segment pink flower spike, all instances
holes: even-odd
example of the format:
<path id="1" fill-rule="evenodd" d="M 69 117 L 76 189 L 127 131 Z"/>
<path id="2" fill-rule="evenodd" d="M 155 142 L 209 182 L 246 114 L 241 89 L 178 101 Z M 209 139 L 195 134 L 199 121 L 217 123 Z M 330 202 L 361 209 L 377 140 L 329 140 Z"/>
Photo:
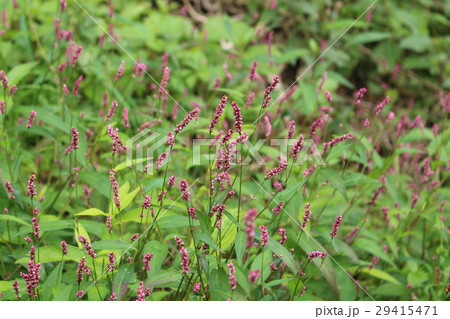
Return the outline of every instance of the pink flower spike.
<path id="1" fill-rule="evenodd" d="M 254 61 L 252 64 L 250 71 L 249 78 L 250 80 L 254 80 L 255 78 L 255 74 L 257 65 L 257 61 Z"/>
<path id="2" fill-rule="evenodd" d="M 122 116 L 124 127 L 129 128 L 130 126 L 129 122 L 128 109 L 124 107 L 123 109 Z"/>
<path id="3" fill-rule="evenodd" d="M 122 61 L 119 67 L 118 71 L 115 76 L 114 82 L 116 82 L 122 77 L 124 70 L 125 61 Z"/>
<path id="4" fill-rule="evenodd" d="M 192 120 L 196 120 L 198 117 L 199 113 L 199 109 L 200 108 L 196 107 L 191 111 L 190 111 L 180 123 L 175 126 L 177 127 L 173 130 L 177 133 L 181 132 L 190 122 Z"/>
<path id="5" fill-rule="evenodd" d="M 72 150 L 77 149 L 79 149 L 79 142 L 78 131 L 75 129 L 77 128 L 72 127 L 71 130 L 72 137 L 71 144 L 66 148 L 65 153 L 65 154 L 69 154 Z"/>
<path id="6" fill-rule="evenodd" d="M 8 91 L 8 95 L 12 96 L 13 95 L 15 94 L 18 88 L 17 85 L 14 85 L 10 87 Z"/>
<path id="7" fill-rule="evenodd" d="M 28 181 L 27 190 L 27 196 L 33 198 L 36 194 L 36 190 L 35 185 L 36 175 L 34 174 L 32 174 L 29 179 Z"/>
<path id="8" fill-rule="evenodd" d="M 114 115 L 119 105 L 117 101 L 115 100 L 113 101 L 112 102 L 111 107 L 109 109 L 106 116 L 105 120 L 104 120 L 105 122 L 111 120 L 111 119 Z"/>
<path id="9" fill-rule="evenodd" d="M 332 227 L 332 230 L 330 234 L 331 234 L 332 238 L 336 238 L 337 237 L 337 233 L 341 224 L 343 219 L 341 215 L 337 216 L 335 221 Z"/>
<path id="10" fill-rule="evenodd" d="M 285 138 L 290 139 L 294 136 L 295 130 L 295 121 L 290 121 L 289 124 L 287 133 L 287 137 Z"/>
<path id="11" fill-rule="evenodd" d="M 367 89 L 363 87 L 364 88 L 359 89 L 357 93 L 355 95 L 356 100 L 354 101 L 354 105 L 358 105 L 360 104 L 362 99 L 364 95 L 367 91 Z"/>
<path id="12" fill-rule="evenodd" d="M 328 102 L 331 102 L 332 101 L 332 97 L 330 92 L 327 90 L 326 91 L 325 89 L 324 94 Z"/>
<path id="13" fill-rule="evenodd" d="M 234 274 L 235 274 L 236 270 L 232 262 L 231 261 L 227 264 L 229 271 L 228 275 L 229 277 L 229 282 L 231 290 L 235 290 L 237 286 L 237 283 L 236 278 Z"/>
<path id="14" fill-rule="evenodd" d="M 65 255 L 67 255 L 68 251 L 68 247 L 66 242 L 65 241 L 61 241 L 60 245 L 61 245 L 62 254 Z"/>
<path id="15" fill-rule="evenodd" d="M 141 281 L 137 290 L 137 297 L 136 301 L 145 301 L 145 294 L 144 287 L 144 283 L 145 282 Z"/>
<path id="16" fill-rule="evenodd" d="M 246 234 L 246 247 L 249 248 L 253 246 L 254 245 L 255 227 L 254 221 L 256 218 L 258 214 L 256 209 L 252 208 L 247 211 L 247 213 L 244 218 L 245 228 L 244 230 Z"/>
<path id="17" fill-rule="evenodd" d="M 143 270 L 146 271 L 150 271 L 151 269 L 151 260 L 154 256 L 154 255 L 150 253 L 146 253 L 143 258 Z"/>
<path id="18" fill-rule="evenodd" d="M 268 244 L 269 240 L 269 236 L 267 231 L 267 227 L 263 225 L 260 226 L 261 234 L 261 244 L 262 246 L 266 246 Z"/>
<path id="19" fill-rule="evenodd" d="M 390 98 L 388 95 L 384 100 L 377 105 L 374 111 L 375 115 L 379 115 L 384 108 L 387 104 L 388 103 L 390 102 Z"/>
<path id="20" fill-rule="evenodd" d="M 212 133 L 213 129 L 218 123 L 222 114 L 223 114 L 228 98 L 226 95 L 223 95 L 221 100 L 215 111 L 213 118 L 210 125 L 209 126 L 209 132 Z"/>
<path id="21" fill-rule="evenodd" d="M 29 128 L 31 128 L 34 123 L 34 122 L 36 118 L 36 112 L 33 110 L 31 110 L 29 117 L 27 121 L 26 127 Z"/>
<path id="22" fill-rule="evenodd" d="M 232 102 L 232 106 L 234 113 L 235 120 L 236 132 L 238 132 L 241 136 L 242 132 L 242 127 L 243 123 L 241 111 L 240 107 L 239 107 L 235 101 Z"/>
<path id="23" fill-rule="evenodd" d="M 251 270 L 249 273 L 249 282 L 253 285 L 260 276 L 261 275 L 260 270 Z"/>
<path id="24" fill-rule="evenodd" d="M 167 91 L 167 85 L 170 78 L 170 68 L 166 67 L 165 66 L 163 73 L 162 79 L 158 90 L 158 96 L 160 99 L 162 95 L 163 97 L 163 94 L 168 94 Z"/>
<path id="25" fill-rule="evenodd" d="M 313 251 L 309 253 L 308 258 L 309 262 L 312 262 L 313 259 L 318 258 L 324 258 L 326 257 L 326 253 L 319 251 Z"/>
<path id="26" fill-rule="evenodd" d="M 278 231 L 282 238 L 281 237 L 280 244 L 284 244 L 287 240 L 288 239 L 286 234 L 286 230 L 285 229 L 280 227 L 279 230 L 280 231 Z"/>
<path id="27" fill-rule="evenodd" d="M 201 284 L 199 283 L 194 283 L 193 287 L 192 292 L 195 293 L 199 291 L 201 287 Z"/>
<path id="28" fill-rule="evenodd" d="M 80 85 L 83 79 L 83 75 L 80 75 L 78 79 L 76 80 L 72 91 L 75 96 L 78 96 L 78 93 Z"/>

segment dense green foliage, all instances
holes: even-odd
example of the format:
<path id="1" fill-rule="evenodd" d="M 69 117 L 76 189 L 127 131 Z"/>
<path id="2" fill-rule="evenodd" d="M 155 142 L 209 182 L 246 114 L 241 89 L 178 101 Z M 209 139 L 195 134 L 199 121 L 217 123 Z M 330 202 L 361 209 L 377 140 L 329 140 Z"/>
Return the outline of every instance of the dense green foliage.
<path id="1" fill-rule="evenodd" d="M 69 1 L 63 13 L 59 1 L 19 1 L 0 0 L 4 12 L 0 32 L 0 70 L 4 71 L 0 100 L 4 106 L 0 111 L 0 300 L 18 300 L 12 285 L 17 281 L 22 300 L 108 300 L 114 291 L 118 300 L 446 300 L 450 279 L 449 231 L 450 171 L 450 69 L 449 0 L 391 1 L 344 1 L 161 1 L 136 1 L 114 0 L 113 16 L 107 0 Z M 294 139 L 304 136 L 305 161 L 297 166 L 291 152 L 267 141 L 258 150 L 265 162 L 242 162 L 249 152 L 240 141 L 246 136 L 254 146 L 262 139 L 286 139 L 291 120 L 295 123 Z M 224 153 L 237 142 L 237 159 L 226 168 L 226 160 L 196 162 L 193 139 L 211 139 L 224 130 L 216 145 Z M 125 144 L 145 129 L 158 133 L 164 143 L 170 131 L 176 134 L 173 148 L 162 143 L 153 153 L 136 157 L 136 143 L 127 145 L 133 156 L 132 166 L 118 140 Z M 223 114 L 211 135 L 208 128 L 223 95 L 229 97 Z M 27 293 L 27 274 L 40 263 L 38 284 Z M 277 176 L 265 179 L 267 172 L 283 163 L 277 156 L 287 157 L 287 167 Z M 197 108 L 199 112 L 181 132 L 173 131 L 186 115 Z M 275 75 L 281 78 L 264 110 L 261 106 Z M 241 108 L 243 123 L 242 134 L 238 130 L 232 100 Z M 163 152 L 171 153 L 166 164 L 155 171 L 156 161 Z M 77 267 L 84 256 L 86 264 L 81 282 L 77 282 Z M 337 216 L 343 217 L 335 239 L 330 235 Z M 143 269 L 144 254 L 152 254 L 150 271 Z M 312 251 L 327 252 L 326 258 L 307 259 Z M 354 103 L 359 88 L 368 88 L 360 103 Z M 170 68 L 170 75 L 165 92 L 158 88 Z M 311 218 L 304 229 L 299 228 L 310 206 Z M 253 62 L 257 60 L 256 79 L 248 79 Z M 190 199 L 183 195 L 182 179 L 187 181 Z M 213 153 L 209 143 L 200 147 L 202 154 Z M 114 269 L 107 270 L 111 252 L 115 257 Z M 63 256 L 60 241 L 68 242 L 68 253 Z M 151 160 L 150 175 L 139 169 Z M 313 134 L 310 127 L 319 117 L 322 121 Z M 37 194 L 29 194 L 32 173 Z M 221 142 L 228 129 L 234 130 L 231 139 Z M 253 92 L 256 96 L 249 108 L 244 107 Z M 36 247 L 36 256 L 30 262 L 30 247 Z M 254 227 L 255 244 L 247 245 Z M 317 148 L 307 148 L 307 140 L 314 140 Z M 147 195 L 152 197 L 148 207 L 142 208 Z M 78 93 L 72 89 L 83 75 Z M 174 186 L 167 185 L 171 176 L 177 177 Z M 37 118 L 27 127 L 32 111 Z M 230 261 L 236 269 L 230 280 Z M 250 217 L 255 208 L 258 216 L 253 222 Z M 111 168 L 119 185 L 115 190 Z M 338 143 L 339 136 L 353 137 Z M 87 239 L 85 246 L 80 242 L 79 235 Z M 124 60 L 124 73 L 117 75 Z M 188 213 L 195 207 L 196 219 Z M 119 106 L 112 112 L 113 101 Z M 40 239 L 35 235 L 39 224 Z M 83 49 L 77 58 L 78 45 Z"/>

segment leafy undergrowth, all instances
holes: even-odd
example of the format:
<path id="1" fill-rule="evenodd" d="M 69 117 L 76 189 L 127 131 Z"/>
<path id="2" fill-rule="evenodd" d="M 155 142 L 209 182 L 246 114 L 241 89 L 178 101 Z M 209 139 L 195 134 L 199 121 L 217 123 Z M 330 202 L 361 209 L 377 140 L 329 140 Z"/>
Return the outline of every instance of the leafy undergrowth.
<path id="1" fill-rule="evenodd" d="M 0 300 L 443 300 L 448 298 L 450 269 L 448 215 L 450 163 L 450 102 L 448 66 L 438 67 L 448 56 L 442 48 L 450 43 L 441 22 L 446 17 L 433 7 L 409 12 L 400 6 L 392 9 L 388 20 L 373 7 L 337 47 L 315 60 L 370 3 L 328 10 L 325 4 L 305 6 L 301 16 L 296 5 L 273 1 L 269 7 L 261 7 L 258 1 L 249 3 L 249 11 L 234 18 L 212 6 L 207 17 L 194 9 L 160 1 L 155 5 L 99 1 L 61 6 L 58 1 L 17 5 L 12 1 L 5 6 L 1 31 L 1 129 L 0 250 Z M 310 25 L 292 28 L 297 19 L 307 23 L 325 12 L 331 13 L 323 22 L 325 32 Z M 430 36 L 417 31 L 428 27 L 408 24 L 410 15 L 422 17 L 427 12 Z M 282 31 L 291 26 L 292 38 Z M 292 84 L 303 71 L 306 77 Z M 210 162 L 205 155 L 216 154 Z M 381 23 L 372 27 L 372 18 Z"/>

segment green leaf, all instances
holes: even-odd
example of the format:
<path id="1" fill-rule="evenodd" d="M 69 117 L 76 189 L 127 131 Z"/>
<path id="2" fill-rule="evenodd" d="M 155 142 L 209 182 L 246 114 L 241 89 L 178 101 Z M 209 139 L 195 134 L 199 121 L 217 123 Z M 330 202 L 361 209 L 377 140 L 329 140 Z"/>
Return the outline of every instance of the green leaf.
<path id="1" fill-rule="evenodd" d="M 288 282 L 294 279 L 294 277 L 290 277 L 292 278 L 285 278 L 271 281 L 266 284 L 265 283 L 265 287 L 270 287 L 280 285 L 284 283 Z"/>
<path id="2" fill-rule="evenodd" d="M 46 280 L 43 286 L 43 297 L 45 301 L 51 301 L 52 297 L 52 293 L 53 287 L 59 286 L 62 277 L 62 273 L 63 267 L 64 262 L 61 262 L 54 268 Z"/>
<path id="3" fill-rule="evenodd" d="M 424 34 L 416 34 L 403 39 L 400 43 L 400 47 L 405 49 L 409 49 L 416 52 L 422 52 L 430 48 L 432 44 L 432 39 L 428 36 Z"/>
<path id="4" fill-rule="evenodd" d="M 168 244 L 159 242 L 159 241 L 152 240 L 146 244 L 145 245 L 142 252 L 143 254 L 147 253 L 151 253 L 154 256 L 151 261 L 151 269 L 148 273 L 153 274 L 151 275 L 158 273 L 161 269 L 163 263 L 169 252 Z"/>
<path id="5" fill-rule="evenodd" d="M 92 243 L 92 247 L 96 250 L 118 250 L 137 249 L 133 246 L 131 246 L 131 243 L 121 240 L 111 239 L 109 240 L 103 240 Z"/>
<path id="6" fill-rule="evenodd" d="M 8 214 L 8 215 L 3 214 L 1 215 L 0 216 L 0 220 L 12 221 L 18 223 L 29 226 L 31 226 L 30 224 L 14 216 Z"/>
<path id="7" fill-rule="evenodd" d="M 27 63 L 19 65 L 15 67 L 7 74 L 9 81 L 10 84 L 18 84 L 22 78 L 23 78 L 28 74 L 29 74 L 32 69 L 36 66 L 37 62 L 29 62 L 31 63 Z"/>
<path id="8" fill-rule="evenodd" d="M 129 284 L 129 283 L 133 281 L 136 276 L 136 275 L 133 269 L 135 265 L 129 264 L 125 264 L 121 265 L 117 273 L 116 272 L 115 278 L 113 284 L 113 291 L 115 291 L 119 297 L 120 296 L 122 295 L 122 289 L 126 291 Z"/>
<path id="9" fill-rule="evenodd" d="M 377 243 L 377 242 L 371 239 L 367 238 L 357 238 L 354 243 L 353 246 L 369 252 L 375 256 L 379 256 L 382 260 L 386 261 L 394 267 L 396 267 L 392 260 L 383 250 Z"/>
<path id="10" fill-rule="evenodd" d="M 355 35 L 349 44 L 350 46 L 355 45 L 368 43 L 373 42 L 377 42 L 391 37 L 391 34 L 387 32 L 379 32 L 373 31 L 375 32 L 366 32 Z"/>
<path id="11" fill-rule="evenodd" d="M 337 190 L 343 196 L 346 201 L 348 201 L 346 190 L 346 187 L 341 175 L 337 172 L 334 170 L 330 168 L 322 168 L 319 170 L 319 174 L 321 175 L 333 185 Z"/>
<path id="12" fill-rule="evenodd" d="M 145 287 L 152 288 L 159 287 L 163 288 L 165 287 L 172 286 L 167 284 L 173 284 L 171 283 L 179 282 L 180 279 L 181 281 L 181 272 L 179 271 L 172 270 L 168 270 L 166 271 L 162 271 L 148 279 L 145 284 Z"/>
<path id="13" fill-rule="evenodd" d="M 349 269 L 350 272 L 354 272 L 357 271 L 368 274 L 376 278 L 377 278 L 393 283 L 400 286 L 400 282 L 389 274 L 380 269 L 376 268 L 369 269 L 368 267 L 361 268 L 353 267 Z"/>
<path id="14" fill-rule="evenodd" d="M 213 241 L 211 237 L 207 234 L 202 232 L 196 232 L 194 235 L 197 241 L 199 240 L 207 244 L 214 249 L 223 253 L 224 251 L 219 248 Z"/>
<path id="15" fill-rule="evenodd" d="M 242 263 L 243 256 L 245 251 L 245 243 L 246 245 L 245 238 L 245 233 L 242 231 L 238 231 L 235 238 L 235 248 L 237 260 L 239 265 L 243 264 Z"/>
<path id="16" fill-rule="evenodd" d="M 295 275 L 299 270 L 299 268 L 294 259 L 291 253 L 283 246 L 277 241 L 270 237 L 269 239 L 269 243 L 267 244 L 267 248 L 268 248 L 282 260 L 283 260 Z M 256 236 L 260 238 L 262 234 L 258 231 L 254 233 L 256 234 Z"/>
<path id="17" fill-rule="evenodd" d="M 109 216 L 109 215 L 100 210 L 96 208 L 90 208 L 74 215 L 81 216 L 98 216 L 100 215 L 105 216 Z"/>
<path id="18" fill-rule="evenodd" d="M 164 216 L 157 220 L 157 224 L 159 228 L 170 228 L 183 227 L 187 227 L 190 225 L 189 222 L 189 217 L 185 216 L 172 215 L 168 216 Z M 193 226 L 199 226 L 199 222 L 195 220 L 191 222 Z"/>

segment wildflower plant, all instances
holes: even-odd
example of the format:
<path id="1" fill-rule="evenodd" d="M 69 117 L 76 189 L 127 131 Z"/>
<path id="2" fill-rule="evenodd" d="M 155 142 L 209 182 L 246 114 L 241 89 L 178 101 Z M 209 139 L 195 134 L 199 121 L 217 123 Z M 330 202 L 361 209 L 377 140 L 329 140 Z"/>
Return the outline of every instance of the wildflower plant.
<path id="1" fill-rule="evenodd" d="M 21 3 L 8 2 L 1 26 L 0 84 L 0 300 L 113 300 L 141 301 L 178 300 L 449 300 L 449 229 L 450 125 L 450 96 L 446 49 L 433 55 L 446 31 L 438 3 L 420 3 L 434 18 L 424 17 L 419 10 L 410 13 L 418 19 L 430 19 L 427 40 L 419 41 L 406 29 L 400 32 L 384 21 L 386 16 L 410 27 L 413 23 L 402 14 L 395 14 L 381 6 L 370 6 L 362 17 L 359 6 L 343 3 L 344 11 L 323 1 L 307 10 L 288 1 L 249 2 L 248 10 L 234 16 L 206 7 L 207 15 L 174 2 L 132 7 L 118 1 L 95 1 L 96 5 L 61 2 L 54 6 L 54 24 L 40 24 L 33 15 L 42 10 L 36 3 L 31 10 Z M 390 10 L 402 13 L 410 7 L 408 1 L 397 1 Z M 358 17 L 356 28 L 337 28 Z M 19 40 L 27 20 L 29 41 Z M 314 18 L 326 26 L 319 35 Z M 297 19 L 304 19 L 304 27 L 297 27 Z M 78 24 L 68 17 L 78 15 Z"/>

